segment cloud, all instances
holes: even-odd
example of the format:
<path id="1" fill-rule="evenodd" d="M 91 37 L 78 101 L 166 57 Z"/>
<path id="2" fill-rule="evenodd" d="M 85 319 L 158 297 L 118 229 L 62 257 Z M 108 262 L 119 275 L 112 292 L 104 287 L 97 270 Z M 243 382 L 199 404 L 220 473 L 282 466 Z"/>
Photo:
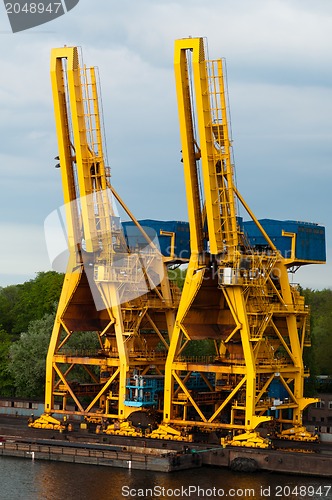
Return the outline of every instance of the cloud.
<path id="1" fill-rule="evenodd" d="M 6 286 L 10 284 L 14 284 L 22 281 L 22 279 L 30 279 L 35 277 L 36 273 L 50 269 L 50 264 L 45 243 L 43 227 L 38 225 L 13 223 L 0 223 L 0 229 L 2 236 L 2 243 L 0 247 L 0 273 L 1 281 L 0 286 Z"/>
<path id="2" fill-rule="evenodd" d="M 86 65 L 97 65 L 100 71 L 108 158 L 112 171 L 112 183 L 137 218 L 186 219 L 187 214 L 182 167 L 180 161 L 180 147 L 173 69 L 174 39 L 189 36 L 207 36 L 209 57 L 226 57 L 237 177 L 240 191 L 257 216 L 314 221 L 326 224 L 329 243 L 331 232 L 329 217 L 330 211 L 332 111 L 331 87 L 332 69 L 329 63 L 332 43 L 332 6 L 328 0 L 274 0 L 232 1 L 211 0 L 207 2 L 195 0 L 124 0 L 120 3 L 108 0 L 93 3 L 82 0 L 72 11 L 49 24 L 23 33 L 11 34 L 5 12 L 0 18 L 0 41 L 2 76 L 0 84 L 0 128 L 1 138 L 0 158 L 3 195 L 0 202 L 0 220 L 5 240 L 12 241 L 12 229 L 26 225 L 41 228 L 47 215 L 63 203 L 60 172 L 54 168 L 57 151 L 49 73 L 50 49 L 65 45 L 81 45 Z M 332 280 L 332 267 L 322 266 L 325 281 Z M 42 249 L 39 236 L 34 232 L 38 246 Z"/>

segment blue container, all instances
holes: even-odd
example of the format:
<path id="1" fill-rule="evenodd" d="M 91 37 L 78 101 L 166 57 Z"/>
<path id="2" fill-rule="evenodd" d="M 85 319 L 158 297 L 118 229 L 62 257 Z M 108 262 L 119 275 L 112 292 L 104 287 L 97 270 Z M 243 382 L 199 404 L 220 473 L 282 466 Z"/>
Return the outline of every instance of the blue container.
<path id="1" fill-rule="evenodd" d="M 162 221 L 146 219 L 139 221 L 139 223 L 152 241 L 159 246 L 161 253 L 166 257 L 170 257 L 171 247 L 171 235 L 162 235 L 161 232 L 175 233 L 175 245 L 174 252 L 176 258 L 185 259 L 190 259 L 190 241 L 189 226 L 188 222 L 178 221 Z M 122 222 L 122 224 L 127 243 L 131 250 L 140 249 L 144 248 L 147 244 L 146 240 L 133 221 Z"/>
<path id="2" fill-rule="evenodd" d="M 270 238 L 277 248 L 285 258 L 291 258 L 291 252 L 292 238 L 289 236 L 283 236 L 283 231 L 296 234 L 295 257 L 299 262 L 307 263 L 326 262 L 326 254 L 325 229 L 324 227 L 314 223 L 294 221 L 289 220 L 283 221 L 268 219 L 260 219 L 260 223 Z M 149 237 L 160 248 L 161 252 L 164 256 L 169 257 L 171 248 L 171 237 L 166 235 L 162 235 L 160 231 L 165 231 L 171 233 L 175 233 L 175 257 L 183 259 L 189 259 L 190 255 L 190 240 L 189 223 L 181 221 L 162 221 L 147 219 L 138 221 Z M 241 230 L 243 230 L 247 237 L 250 245 L 255 249 L 262 250 L 268 249 L 268 244 L 254 221 L 243 221 L 241 217 L 237 219 Z M 122 222 L 124 232 L 128 245 L 131 250 L 144 248 L 147 244 L 145 239 L 133 221 Z"/>
<path id="3" fill-rule="evenodd" d="M 260 223 L 277 248 L 285 258 L 291 258 L 291 250 L 292 238 L 288 236 L 283 236 L 283 231 L 290 233 L 295 233 L 296 237 L 295 252 L 295 258 L 302 262 L 326 262 L 325 228 L 314 223 L 303 222 L 287 220 L 282 221 L 267 219 L 261 219 Z M 267 247 L 267 242 L 256 225 L 253 221 L 245 221 L 243 224 L 244 230 L 249 240 L 250 245 L 255 248 L 262 249 Z"/>

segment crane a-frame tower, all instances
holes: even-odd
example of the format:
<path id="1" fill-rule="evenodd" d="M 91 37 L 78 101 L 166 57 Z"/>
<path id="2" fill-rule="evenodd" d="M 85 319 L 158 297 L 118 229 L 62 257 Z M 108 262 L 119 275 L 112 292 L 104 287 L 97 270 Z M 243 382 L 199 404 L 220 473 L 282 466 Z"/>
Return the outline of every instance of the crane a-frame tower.
<path id="1" fill-rule="evenodd" d="M 167 267 L 172 258 L 164 258 L 110 184 L 103 148 L 99 100 L 95 68 L 88 68 L 80 63 L 78 50 L 75 46 L 51 50 L 51 75 L 56 125 L 68 236 L 69 260 L 47 356 L 45 404 L 45 414 L 31 425 L 38 427 L 52 427 L 60 424 L 51 414 L 80 415 L 94 420 L 117 421 L 116 429 L 123 425 L 129 433 L 134 432 L 128 423 L 122 424 L 132 412 L 158 404 L 147 391 L 143 378 L 151 375 L 163 377 L 168 340 L 174 328 L 175 315 L 179 299 L 179 290 L 168 278 Z M 115 198 L 136 225 L 146 245 L 136 250 L 126 241 L 114 203 Z M 80 352 L 71 347 L 71 339 L 86 331 L 94 332 L 96 340 L 95 348 L 87 352 Z M 69 410 L 68 401 L 76 406 L 74 410 Z"/>
<path id="2" fill-rule="evenodd" d="M 191 242 L 191 256 L 166 362 L 165 377 L 164 420 L 159 434 L 167 434 L 167 427 L 190 430 L 197 427 L 206 432 L 221 429 L 238 435 L 235 439 L 246 444 L 265 445 L 255 431 L 260 425 L 270 421 L 277 422 L 279 431 L 286 428 L 285 432 L 293 436 L 311 438 L 302 425 L 302 413 L 306 406 L 318 400 L 304 397 L 304 379 L 307 374 L 303 362 L 303 350 L 308 341 L 309 311 L 297 288 L 289 283 L 288 268 L 307 263 L 297 260 L 293 251 L 286 259 L 277 249 L 236 188 L 232 161 L 222 60 L 206 60 L 203 38 L 189 38 L 175 41 L 175 71 L 179 118 Z M 266 240 L 265 248 L 255 249 L 248 244 L 238 213 L 238 204 L 242 206 Z M 210 339 L 214 346 L 214 354 L 208 357 L 186 357 L 186 348 L 193 341 L 200 341 Z M 195 392 L 186 385 L 191 372 L 199 372 L 206 383 L 206 392 Z M 277 385 L 287 396 L 281 399 L 271 397 L 271 385 Z M 296 234 L 287 234 L 294 239 Z"/>
<path id="3" fill-rule="evenodd" d="M 310 262 L 298 259 L 295 252 L 295 233 L 284 233 L 292 242 L 290 256 L 282 255 L 242 198 L 235 185 L 229 134 L 222 61 L 206 61 L 203 41 L 200 37 L 175 41 L 175 69 L 183 159 L 190 230 L 191 255 L 183 291 L 179 302 L 179 291 L 167 277 L 167 267 L 174 257 L 164 258 L 111 186 L 103 150 L 96 76 L 95 69 L 80 65 L 77 47 L 66 47 L 52 50 L 51 71 L 56 123 L 69 246 L 69 261 L 47 357 L 45 414 L 31 425 L 38 427 L 57 427 L 61 423 L 52 417 L 53 413 L 80 415 L 98 421 L 111 419 L 116 421 L 106 431 L 135 435 L 136 431 L 129 422 L 134 411 L 158 406 L 146 381 L 164 383 L 163 423 L 149 435 L 171 439 L 188 439 L 193 430 L 231 432 L 235 441 L 262 447 L 266 444 L 255 431 L 262 423 L 275 421 L 285 435 L 312 439 L 302 426 L 302 412 L 307 405 L 317 400 L 303 397 L 303 385 L 306 372 L 303 362 L 303 349 L 308 344 L 309 312 L 297 288 L 289 283 L 288 269 Z M 134 222 L 146 242 L 144 250 L 135 251 L 124 237 L 114 206 L 114 197 Z M 265 239 L 266 245 L 254 248 L 248 243 L 237 206 L 242 205 Z M 93 351 L 83 353 L 71 348 L 71 339 L 85 331 L 94 331 L 97 344 Z M 214 351 L 210 356 L 189 356 L 186 351 L 191 342 L 210 340 Z M 282 398 L 273 397 L 272 385 L 285 394 Z M 69 410 L 68 401 L 75 404 L 75 410 Z M 198 374 L 202 383 L 195 386 Z"/>

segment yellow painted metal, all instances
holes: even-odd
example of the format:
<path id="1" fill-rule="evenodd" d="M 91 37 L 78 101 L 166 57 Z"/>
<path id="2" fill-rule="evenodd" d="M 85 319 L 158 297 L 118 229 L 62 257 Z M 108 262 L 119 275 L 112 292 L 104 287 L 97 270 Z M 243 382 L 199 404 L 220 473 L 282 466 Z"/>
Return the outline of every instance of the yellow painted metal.
<path id="1" fill-rule="evenodd" d="M 191 255 L 181 297 L 168 278 L 167 267 L 172 258 L 163 259 L 142 228 L 110 184 L 103 152 L 95 69 L 80 65 L 77 48 L 53 49 L 51 61 L 51 73 L 57 134 L 66 214 L 70 257 L 48 352 L 44 416 L 40 423 L 50 424 L 51 413 L 78 414 L 97 422 L 113 419 L 119 423 L 109 426 L 107 432 L 134 436 L 140 434 L 126 419 L 137 407 L 128 400 L 127 381 L 135 372 L 164 376 L 164 421 L 150 436 L 164 439 L 191 440 L 191 429 L 196 426 L 207 432 L 221 430 L 242 433 L 230 443 L 265 448 L 266 442 L 255 430 L 273 419 L 281 425 L 302 429 L 302 412 L 307 405 L 317 400 L 303 397 L 303 383 L 306 372 L 303 365 L 303 349 L 308 343 L 309 311 L 296 287 L 290 285 L 287 270 L 294 262 L 294 254 L 289 260 L 282 257 L 237 190 L 234 177 L 227 113 L 222 61 L 206 61 L 203 39 L 191 38 L 175 41 L 175 70 L 180 130 L 190 229 Z M 145 255 L 129 253 L 122 233 L 115 221 L 115 213 L 110 192 L 137 226 L 150 249 Z M 237 202 L 241 205 L 256 224 L 267 242 L 268 251 L 255 252 L 249 247 L 238 223 Z M 70 352 L 70 338 L 82 331 L 94 331 L 100 348 L 86 355 Z M 214 354 L 208 357 L 188 356 L 185 351 L 192 341 L 209 341 L 214 345 Z M 276 380 L 289 397 L 275 403 L 268 392 L 270 385 Z M 206 391 L 193 391 L 189 384 L 193 373 L 199 373 L 206 386 Z M 76 383 L 74 376 L 77 367 L 89 378 L 90 384 Z M 160 275 L 160 284 L 154 287 L 151 277 L 154 273 Z M 154 351 L 158 345 L 163 349 L 160 356 Z M 69 408 L 69 401 L 77 407 L 73 410 Z"/>
<path id="2" fill-rule="evenodd" d="M 166 424 L 162 425 L 159 425 L 157 429 L 153 430 L 148 436 L 149 438 L 156 439 L 162 439 L 178 441 L 192 442 L 193 438 L 192 434 L 181 433 L 181 431 L 177 430 L 170 426 Z"/>
<path id="3" fill-rule="evenodd" d="M 66 426 L 59 420 L 55 418 L 50 415 L 44 415 L 46 414 L 39 416 L 39 418 L 35 420 L 29 421 L 28 426 L 34 428 L 38 428 L 56 430 L 62 431 L 65 430 Z"/>
<path id="4" fill-rule="evenodd" d="M 294 427 L 293 427 L 283 430 L 280 434 L 279 432 L 278 436 L 280 439 L 284 439 L 297 441 L 304 442 L 314 442 L 319 440 L 319 438 L 318 434 L 314 435 L 312 433 L 308 432 L 305 426 L 299 425 Z"/>
<path id="5" fill-rule="evenodd" d="M 118 435 L 136 437 L 142 437 L 142 431 L 138 429 L 131 425 L 129 421 L 121 422 L 118 421 L 113 424 L 108 425 L 104 431 L 102 431 L 106 434 L 111 435 Z"/>
<path id="6" fill-rule="evenodd" d="M 304 408 L 316 400 L 303 397 L 303 384 L 306 374 L 303 363 L 303 351 L 308 333 L 308 310 L 297 288 L 290 284 L 287 270 L 295 258 L 284 259 L 247 205 L 235 186 L 228 125 L 222 61 L 206 61 L 204 53 L 204 43 L 202 38 L 189 38 L 176 41 L 174 59 L 183 160 L 191 238 L 191 256 L 166 362 L 164 412 L 163 424 L 178 429 L 199 426 L 207 431 L 217 429 L 235 432 L 242 429 L 243 433 L 229 442 L 245 446 L 265 447 L 269 445 L 257 432 L 258 427 L 276 422 L 280 425 L 302 426 L 302 413 Z M 237 220 L 237 202 L 241 205 L 257 226 L 267 243 L 267 250 L 253 252 L 242 233 Z M 207 358 L 185 356 L 187 346 L 193 341 L 209 341 L 213 342 L 215 352 Z M 187 383 L 189 379 L 188 375 L 195 371 L 208 376 L 213 373 L 214 384 L 209 383 L 205 392 L 193 392 Z M 289 395 L 281 401 L 269 394 L 271 383 L 275 383 Z M 201 222 L 205 216 L 207 225 L 207 235 Z M 201 177 L 204 189 L 197 190 Z"/>
<path id="7" fill-rule="evenodd" d="M 180 295 L 177 285 L 168 279 L 168 266 L 172 261 L 164 259 L 109 182 L 109 177 L 103 150 L 100 111 L 95 68 L 86 67 L 80 63 L 77 47 L 66 47 L 51 50 L 51 75 L 57 136 L 68 234 L 69 260 L 49 347 L 46 367 L 45 414 L 41 420 L 49 423 L 53 413 L 84 416 L 93 421 L 113 419 L 123 422 L 138 407 L 129 399 L 128 382 L 135 372 L 150 375 L 154 373 L 163 374 L 168 346 L 168 338 L 174 329 L 175 315 Z M 140 253 L 130 252 L 115 213 L 113 196 L 139 229 L 147 245 L 146 250 Z M 86 331 L 94 332 L 97 342 L 96 347 L 88 353 L 80 353 L 70 348 L 70 339 Z M 128 426 L 120 425 L 124 433 L 132 433 Z M 155 352 L 158 345 L 162 345 L 160 352 Z"/>
<path id="8" fill-rule="evenodd" d="M 228 250 L 228 259 L 234 258 L 238 245 L 238 230 L 236 216 L 236 206 L 234 202 L 234 192 L 233 169 L 231 162 L 231 146 L 228 129 L 225 93 L 222 70 L 222 61 L 210 61 L 208 65 L 205 57 L 203 39 L 199 38 L 176 40 L 175 55 L 175 71 L 181 134 L 183 159 L 187 191 L 190 227 L 193 234 L 197 231 L 197 236 L 193 240 L 202 240 L 202 231 L 197 206 L 194 202 L 197 198 L 197 165 L 192 166 L 200 159 L 204 188 L 205 206 L 209 238 L 210 252 L 214 255 L 222 255 L 226 243 Z M 192 84 L 195 90 L 194 95 L 190 96 L 190 84 L 188 74 L 189 55 L 191 56 L 192 78 Z M 195 147 L 200 152 L 199 158 L 193 154 Z M 197 115 L 197 123 L 193 121 L 195 111 Z M 196 243 L 192 251 L 196 250 Z M 197 129 L 195 138 L 195 125 Z"/>
<path id="9" fill-rule="evenodd" d="M 271 447 L 271 442 L 269 439 L 261 437 L 258 432 L 252 432 L 246 432 L 242 434 L 236 436 L 228 441 L 228 440 L 223 438 L 221 442 L 223 445 L 240 446 L 258 448 L 267 448 Z"/>
<path id="10" fill-rule="evenodd" d="M 80 232 L 77 223 L 78 218 L 77 205 L 73 203 L 77 196 L 73 165 L 75 158 L 75 153 L 72 147 L 70 133 L 70 125 L 68 121 L 68 115 L 66 95 L 66 91 L 63 67 L 63 56 L 72 61 L 70 66 L 74 67 L 74 57 L 78 58 L 77 52 L 70 48 L 64 48 L 59 50 L 55 49 L 52 52 L 51 63 L 51 80 L 54 99 L 54 109 L 56 129 L 58 137 L 63 137 L 62 142 L 58 141 L 59 158 L 62 165 L 61 171 L 64 201 L 65 205 L 67 222 L 68 248 L 74 248 L 80 241 Z"/>
<path id="11" fill-rule="evenodd" d="M 181 141 L 184 146 L 182 151 L 188 209 L 188 213 L 190 229 L 190 235 L 191 253 L 196 253 L 201 254 L 203 251 L 203 244 L 202 233 L 203 233 L 201 200 L 197 162 L 200 157 L 200 151 L 194 137 L 194 129 L 192 121 L 193 113 L 190 92 L 190 85 L 187 67 L 187 59 L 185 50 L 175 51 L 175 59 L 174 64 L 176 80 L 176 86 L 178 102 L 178 111 L 181 134 Z M 191 122 L 190 128 L 186 125 Z"/>

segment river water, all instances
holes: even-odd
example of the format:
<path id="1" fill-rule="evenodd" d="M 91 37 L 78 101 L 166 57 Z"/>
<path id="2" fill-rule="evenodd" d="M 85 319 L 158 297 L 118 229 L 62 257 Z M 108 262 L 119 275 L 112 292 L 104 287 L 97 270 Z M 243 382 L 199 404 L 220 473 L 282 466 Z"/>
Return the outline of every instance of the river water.
<path id="1" fill-rule="evenodd" d="M 0 500 L 118 500 L 142 498 L 150 500 L 174 498 L 182 499 L 241 498 L 261 499 L 265 498 L 278 499 L 312 499 L 317 500 L 332 499 L 331 479 L 313 478 L 299 476 L 262 473 L 245 474 L 233 472 L 227 469 L 205 467 L 200 469 L 176 472 L 169 474 L 96 466 L 0 457 Z"/>

